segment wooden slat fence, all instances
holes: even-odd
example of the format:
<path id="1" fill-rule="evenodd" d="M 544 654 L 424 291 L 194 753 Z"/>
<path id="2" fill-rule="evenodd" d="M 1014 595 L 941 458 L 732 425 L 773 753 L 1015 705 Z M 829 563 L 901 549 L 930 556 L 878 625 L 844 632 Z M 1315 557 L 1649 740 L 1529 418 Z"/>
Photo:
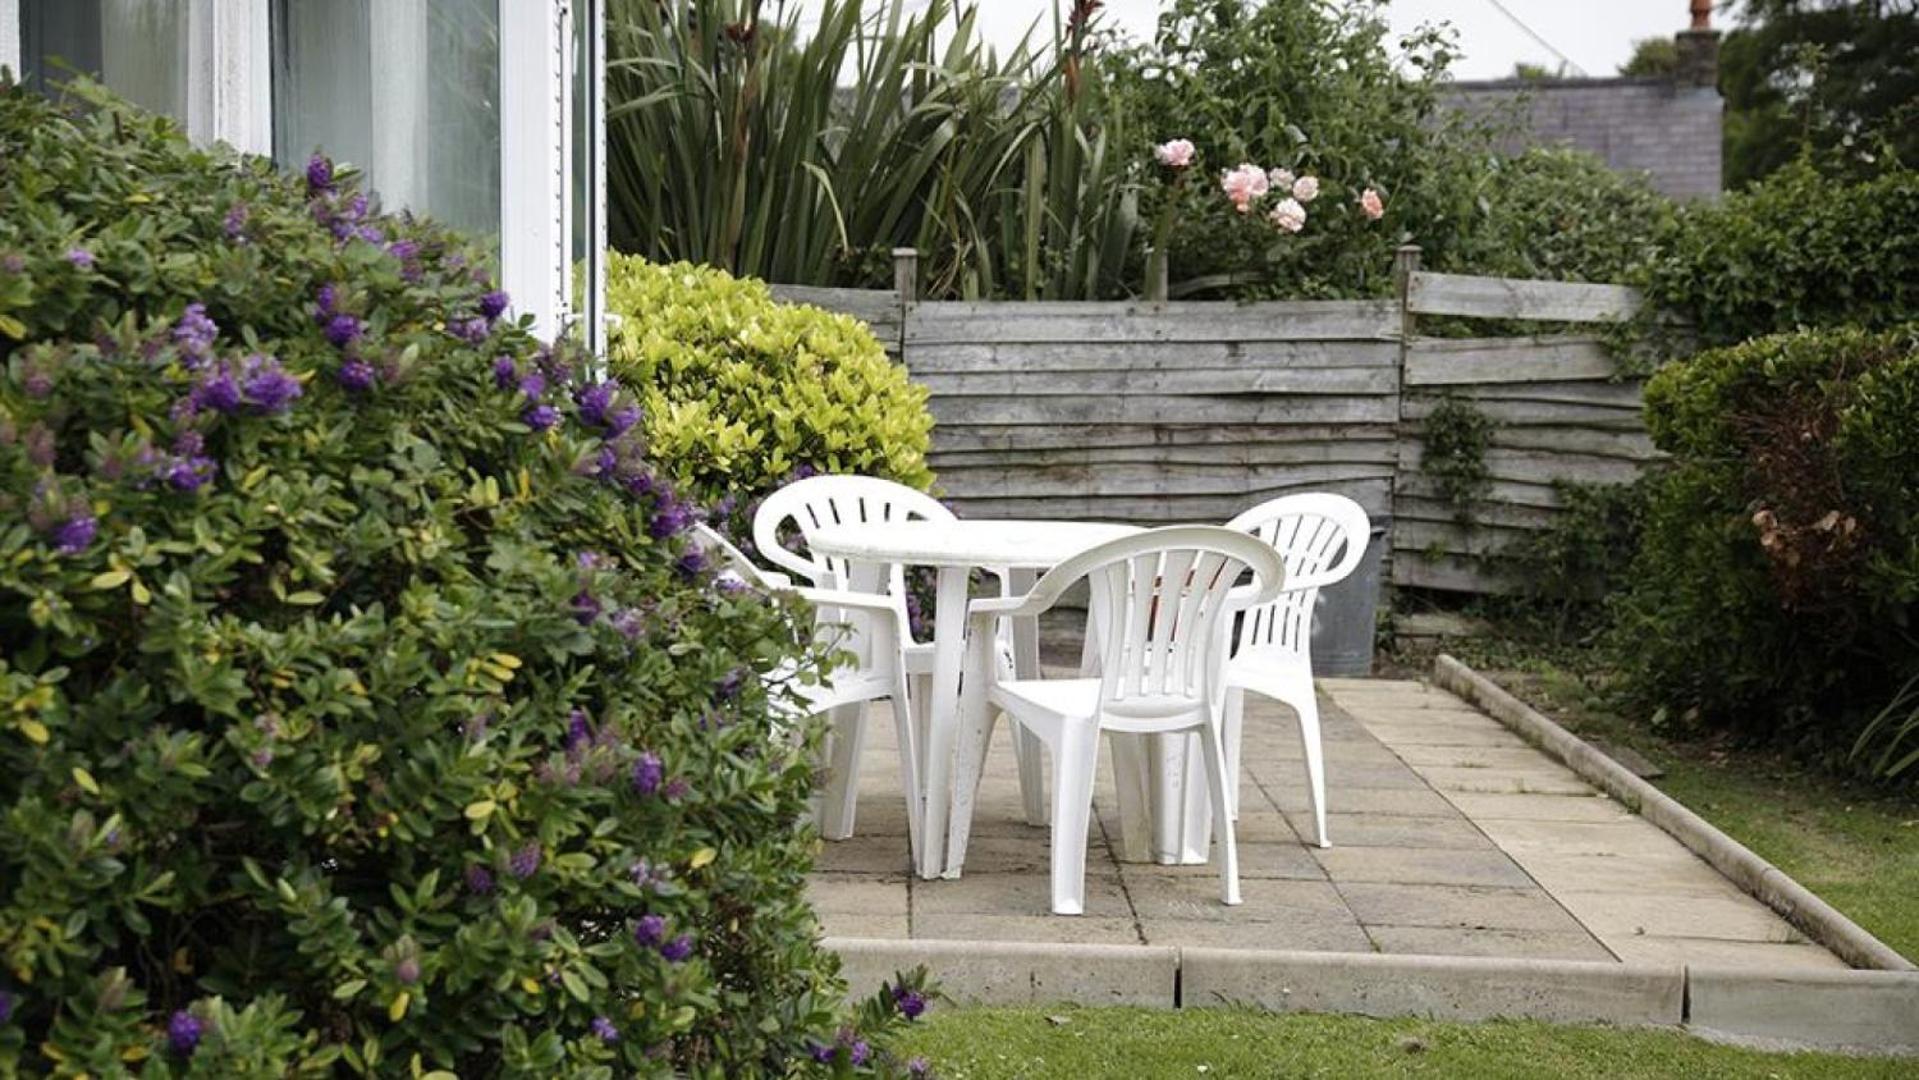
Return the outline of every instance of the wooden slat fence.
<path id="1" fill-rule="evenodd" d="M 1400 585 L 1479 593 L 1508 592 L 1515 584 L 1502 567 L 1501 553 L 1508 545 L 1550 525 L 1561 509 L 1558 483 L 1596 484 L 1629 482 L 1659 456 L 1645 432 L 1641 415 L 1642 382 L 1620 378 L 1617 366 L 1597 337 L 1575 333 L 1489 338 L 1427 338 L 1415 334 L 1418 315 L 1441 315 L 1557 323 L 1605 323 L 1630 318 L 1641 304 L 1635 291 L 1621 286 L 1458 276 L 1418 272 L 1415 259 L 1406 269 L 1402 291 L 1407 313 L 1404 353 L 1400 467 L 1396 477 L 1391 581 Z M 1447 398 L 1463 401 L 1494 422 L 1485 461 L 1491 482 L 1483 497 L 1463 507 L 1452 505 L 1422 467 L 1425 419 Z"/>
<path id="2" fill-rule="evenodd" d="M 1402 255 L 1400 300 L 1352 302 L 901 303 L 912 274 L 900 277 L 905 292 L 775 286 L 775 295 L 860 316 L 930 392 L 936 424 L 931 462 L 947 495 L 964 515 L 1118 520 L 1149 524 L 1223 520 L 1260 500 L 1295 491 L 1332 490 L 1356 498 L 1376 519 L 1393 518 L 1390 579 L 1397 584 L 1474 592 L 1502 591 L 1497 552 L 1508 542 L 1550 524 L 1560 505 L 1555 481 L 1628 482 L 1656 455 L 1639 421 L 1639 385 L 1621 380 L 1597 339 L 1576 335 L 1464 339 L 1413 335 L 1421 313 L 1565 323 L 1603 321 L 1629 316 L 1639 301 L 1625 288 L 1420 274 L 1414 257 Z M 1497 423 L 1486 461 L 1493 480 L 1485 496 L 1460 513 L 1421 470 L 1423 419 L 1448 396 L 1468 401 Z"/>

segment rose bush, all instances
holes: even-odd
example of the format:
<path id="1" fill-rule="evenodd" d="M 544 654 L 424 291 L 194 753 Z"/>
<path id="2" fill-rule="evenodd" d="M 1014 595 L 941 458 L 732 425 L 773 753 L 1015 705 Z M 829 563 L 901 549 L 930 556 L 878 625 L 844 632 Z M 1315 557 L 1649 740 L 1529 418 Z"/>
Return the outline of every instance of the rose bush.
<path id="1" fill-rule="evenodd" d="M 378 214 L 352 180 L 319 158 L 297 179 L 260 160 L 191 147 L 172 126 L 81 88 L 85 103 L 64 107 L 0 84 L 0 887 L 0 1074 L 191 1076 L 761 1074 L 847 1066 L 856 1041 L 870 1070 L 885 1058 L 855 1032 L 801 889 L 813 842 L 804 828 L 812 732 L 777 734 L 760 674 L 787 660 L 814 667 L 805 613 L 717 578 L 681 537 L 694 513 L 649 462 L 632 397 L 510 321 L 478 251 L 427 221 Z"/>

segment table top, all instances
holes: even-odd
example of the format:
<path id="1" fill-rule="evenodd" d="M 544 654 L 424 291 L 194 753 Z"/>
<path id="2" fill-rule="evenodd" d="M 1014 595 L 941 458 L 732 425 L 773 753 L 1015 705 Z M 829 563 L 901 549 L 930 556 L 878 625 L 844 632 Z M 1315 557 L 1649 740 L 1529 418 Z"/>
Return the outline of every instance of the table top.
<path id="1" fill-rule="evenodd" d="M 808 539 L 809 548 L 821 554 L 855 560 L 941 567 L 1001 567 L 1046 570 L 1094 545 L 1142 531 L 1136 526 L 1106 523 L 1020 520 L 964 519 L 955 521 L 917 521 L 839 525 L 818 530 Z"/>

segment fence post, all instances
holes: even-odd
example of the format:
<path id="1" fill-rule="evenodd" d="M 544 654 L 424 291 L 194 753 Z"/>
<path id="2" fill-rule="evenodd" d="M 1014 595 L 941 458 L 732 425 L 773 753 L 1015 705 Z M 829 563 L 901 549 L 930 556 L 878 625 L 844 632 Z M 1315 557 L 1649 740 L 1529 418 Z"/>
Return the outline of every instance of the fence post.
<path id="1" fill-rule="evenodd" d="M 1146 300 L 1155 303 L 1164 303 L 1168 301 L 1169 287 L 1169 259 L 1165 253 L 1149 247 L 1147 254 L 1146 289 Z"/>
<path id="2" fill-rule="evenodd" d="M 917 276 L 918 252 L 914 247 L 896 247 L 891 252 L 894 262 L 894 279 L 899 307 L 899 358 L 903 367 L 908 367 L 906 353 L 906 324 L 911 310 L 917 302 L 918 285 Z"/>
<path id="3" fill-rule="evenodd" d="M 1418 245 L 1407 244 L 1396 248 L 1393 267 L 1396 301 L 1399 309 L 1397 362 L 1398 388 L 1396 411 L 1395 436 L 1398 444 L 1397 463 L 1389 489 L 1392 523 L 1384 539 L 1386 551 L 1382 553 L 1381 593 L 1380 602 L 1389 613 L 1394 610 L 1394 581 L 1396 540 L 1402 521 L 1398 503 L 1401 476 L 1417 467 L 1417 453 L 1410 450 L 1405 428 L 1406 376 L 1410 344 L 1416 329 L 1416 317 L 1410 307 L 1410 287 L 1420 263 L 1421 249 Z"/>

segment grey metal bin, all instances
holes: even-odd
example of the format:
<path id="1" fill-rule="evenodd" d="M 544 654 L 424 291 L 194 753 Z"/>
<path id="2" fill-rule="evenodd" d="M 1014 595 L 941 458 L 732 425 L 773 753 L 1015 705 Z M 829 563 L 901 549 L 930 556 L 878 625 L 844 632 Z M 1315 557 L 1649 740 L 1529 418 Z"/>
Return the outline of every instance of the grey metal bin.
<path id="1" fill-rule="evenodd" d="M 1391 518 L 1375 519 L 1365 555 L 1350 576 L 1320 591 L 1312 621 L 1311 650 L 1314 674 L 1321 676 L 1364 676 L 1372 673 L 1378 601 L 1381 594 L 1381 569 L 1392 525 Z"/>

